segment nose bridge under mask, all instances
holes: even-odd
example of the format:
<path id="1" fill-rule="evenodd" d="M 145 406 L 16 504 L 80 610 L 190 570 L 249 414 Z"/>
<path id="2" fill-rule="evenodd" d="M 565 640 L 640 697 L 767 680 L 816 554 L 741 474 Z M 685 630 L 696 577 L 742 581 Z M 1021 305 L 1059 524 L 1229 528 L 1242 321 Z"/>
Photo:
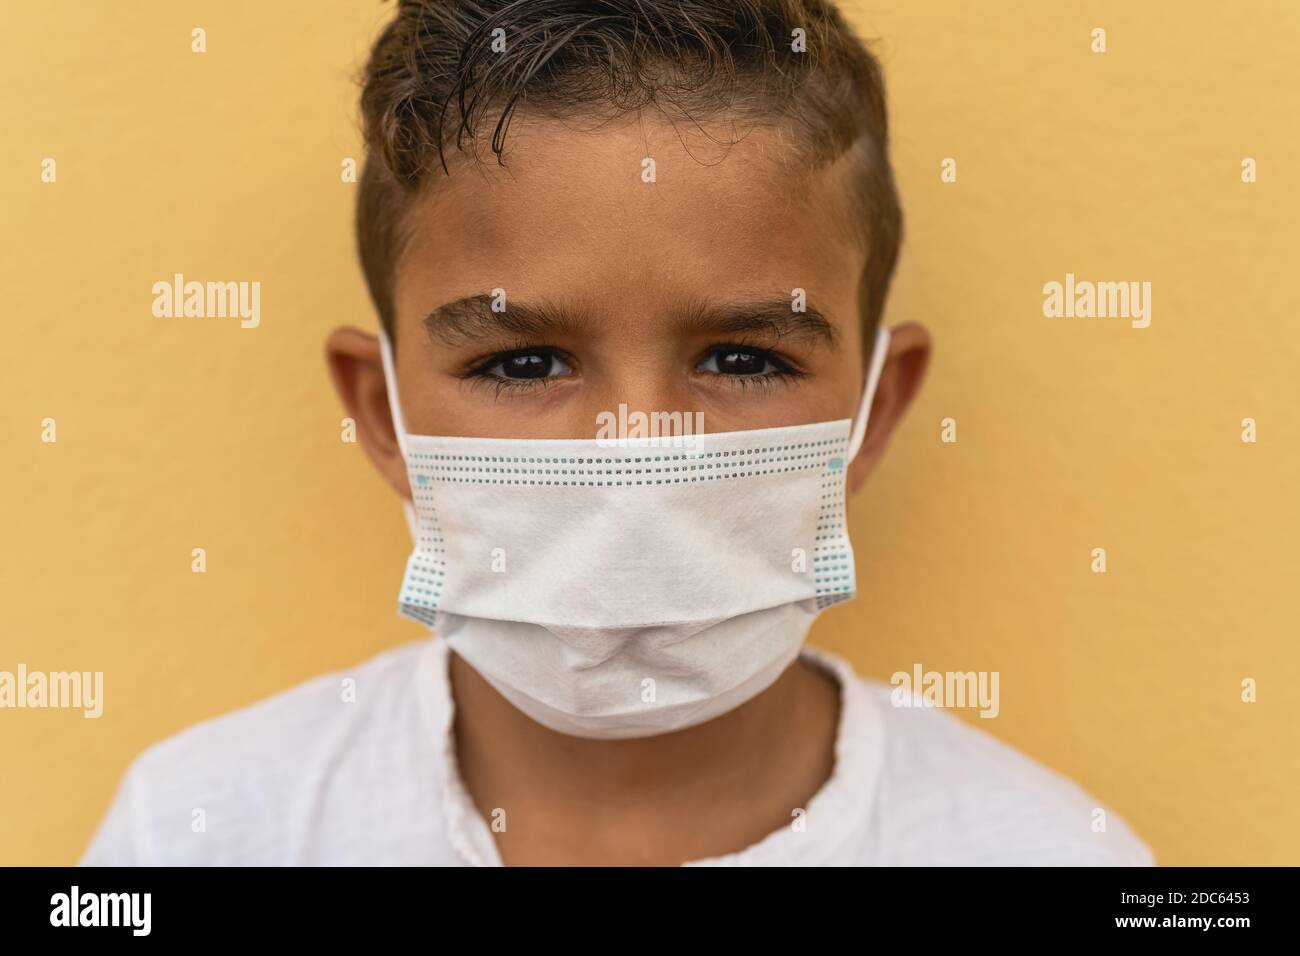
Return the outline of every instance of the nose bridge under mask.
<path id="1" fill-rule="evenodd" d="M 691 625 L 776 605 L 851 593 L 853 580 L 843 497 L 849 422 L 841 420 L 800 426 L 702 435 L 694 448 L 600 447 L 595 440 L 470 439 L 407 435 L 412 489 L 420 532 L 402 596 L 403 613 L 422 621 L 427 611 L 531 622 L 547 628 L 580 627 L 616 629 Z"/>

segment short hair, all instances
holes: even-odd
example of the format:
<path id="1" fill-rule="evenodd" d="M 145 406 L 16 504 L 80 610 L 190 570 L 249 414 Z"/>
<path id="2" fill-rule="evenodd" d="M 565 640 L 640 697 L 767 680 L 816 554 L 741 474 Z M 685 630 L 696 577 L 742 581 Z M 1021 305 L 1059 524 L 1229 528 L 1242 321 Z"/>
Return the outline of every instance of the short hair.
<path id="1" fill-rule="evenodd" d="M 627 114 L 650 106 L 691 121 L 727 117 L 788 128 L 813 166 L 829 163 L 855 149 L 850 210 L 860 222 L 868 259 L 858 285 L 866 350 L 883 311 L 901 240 L 902 216 L 889 159 L 884 84 L 879 64 L 829 0 L 398 0 L 396 14 L 375 42 L 362 81 L 361 107 L 366 156 L 359 184 L 355 223 L 359 254 L 370 294 L 386 331 L 395 340 L 394 273 L 407 241 L 406 218 L 415 201 L 439 174 L 448 174 L 447 150 L 476 150 L 486 123 L 492 122 L 491 149 L 500 163 L 512 115 L 521 106 L 530 115 L 564 118 L 604 110 Z"/>

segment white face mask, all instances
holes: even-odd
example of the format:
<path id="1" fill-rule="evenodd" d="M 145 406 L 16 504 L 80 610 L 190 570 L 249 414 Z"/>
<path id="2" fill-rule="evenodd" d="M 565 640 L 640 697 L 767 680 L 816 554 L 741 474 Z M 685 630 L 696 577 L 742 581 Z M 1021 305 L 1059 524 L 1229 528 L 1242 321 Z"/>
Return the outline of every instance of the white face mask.
<path id="1" fill-rule="evenodd" d="M 426 436 L 405 433 L 389 342 L 380 334 L 388 396 L 414 499 L 406 506 L 415 542 L 399 598 L 399 614 L 430 626 L 516 708 L 554 731 L 591 738 L 645 737 L 701 724 L 736 707 L 768 688 L 794 660 L 817 613 L 855 594 L 854 562 L 845 521 L 845 472 L 860 448 L 888 343 L 888 331 L 879 330 L 857 419 L 693 436 L 679 448 L 667 440 L 628 440 L 619 448 L 597 438 L 548 440 Z"/>

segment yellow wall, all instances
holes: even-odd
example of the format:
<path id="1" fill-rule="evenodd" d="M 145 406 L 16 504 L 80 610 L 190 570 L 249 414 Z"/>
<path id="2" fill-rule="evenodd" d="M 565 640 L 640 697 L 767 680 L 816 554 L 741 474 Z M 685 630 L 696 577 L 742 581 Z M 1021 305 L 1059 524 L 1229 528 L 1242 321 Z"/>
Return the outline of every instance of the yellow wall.
<path id="1" fill-rule="evenodd" d="M 864 3 L 855 18 L 880 41 L 893 107 L 895 157 L 909 233 L 889 317 L 929 323 L 938 341 L 931 377 L 912 417 L 855 508 L 861 598 L 822 619 L 814 636 L 877 677 L 912 667 L 1000 670 L 1002 716 L 980 724 L 1079 781 L 1130 819 L 1165 864 L 1300 864 L 1297 614 L 1300 342 L 1293 295 L 1300 207 L 1300 72 L 1297 4 L 964 2 Z M 350 243 L 353 186 L 340 181 L 341 160 L 358 152 L 353 76 L 390 5 L 359 1 L 150 3 L 3 4 L 0 26 L 4 325 L 0 364 L 1 669 L 104 670 L 107 712 L 97 721 L 66 711 L 0 711 L 0 862 L 58 864 L 76 860 L 130 758 L 160 737 L 421 633 L 394 615 L 407 535 L 398 506 L 354 445 L 344 444 L 322 357 L 322 335 L 337 322 L 373 323 Z M 180 271 L 190 278 L 262 281 L 262 325 L 152 318 L 151 284 Z M 1152 281 L 1153 324 L 1043 318 L 1041 286 L 1069 271 L 1084 279 Z M 1089 31 L 1108 29 L 1108 53 L 1089 52 Z M 1107 548 L 1108 573 L 1090 573 L 1091 548 Z M 958 160 L 958 183 L 939 183 L 942 158 Z M 207 28 L 208 53 L 189 52 L 194 26 Z M 207 548 L 208 574 L 190 573 L 194 547 Z M 1239 440 L 1245 416 L 1258 419 L 1258 444 Z M 42 158 L 57 159 L 57 184 L 40 183 Z M 1239 181 L 1245 156 L 1258 159 L 1258 183 Z M 942 418 L 957 420 L 957 444 L 939 442 Z M 1257 679 L 1259 702 L 1240 702 L 1240 682 Z M 57 419 L 57 444 L 40 441 L 45 417 Z"/>

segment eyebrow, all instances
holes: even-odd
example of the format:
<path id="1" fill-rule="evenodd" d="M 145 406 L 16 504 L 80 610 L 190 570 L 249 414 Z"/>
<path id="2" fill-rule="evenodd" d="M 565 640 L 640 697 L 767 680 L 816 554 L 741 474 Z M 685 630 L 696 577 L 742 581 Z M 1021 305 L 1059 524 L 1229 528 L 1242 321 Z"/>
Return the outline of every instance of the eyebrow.
<path id="1" fill-rule="evenodd" d="M 717 305 L 703 302 L 686 312 L 678 324 L 688 331 L 703 332 L 712 331 L 736 335 L 756 335 L 778 339 L 789 337 L 812 346 L 824 345 L 833 349 L 839 346 L 840 333 L 822 311 L 807 303 L 803 311 L 794 311 L 790 297 L 775 297 Z"/>
<path id="2" fill-rule="evenodd" d="M 493 311 L 494 297 L 485 293 L 452 301 L 431 311 L 422 322 L 430 338 L 452 347 L 502 333 L 523 337 L 531 337 L 576 331 L 592 322 L 591 313 L 559 308 L 548 303 L 526 303 L 507 301 L 503 311 Z M 674 326 L 686 332 L 765 336 L 778 339 L 790 337 L 813 346 L 821 344 L 836 349 L 840 340 L 839 331 L 822 312 L 808 303 L 803 311 L 794 311 L 789 297 L 774 297 L 720 304 L 700 301 L 679 312 Z"/>
<path id="3" fill-rule="evenodd" d="M 581 324 L 581 317 L 571 312 L 563 312 L 546 304 L 537 305 L 506 300 L 503 311 L 494 311 L 495 296 L 485 293 L 460 299 L 440 306 L 429 313 L 422 322 L 429 337 L 450 347 L 455 347 L 481 338 L 504 333 L 524 337 L 574 330 Z"/>

